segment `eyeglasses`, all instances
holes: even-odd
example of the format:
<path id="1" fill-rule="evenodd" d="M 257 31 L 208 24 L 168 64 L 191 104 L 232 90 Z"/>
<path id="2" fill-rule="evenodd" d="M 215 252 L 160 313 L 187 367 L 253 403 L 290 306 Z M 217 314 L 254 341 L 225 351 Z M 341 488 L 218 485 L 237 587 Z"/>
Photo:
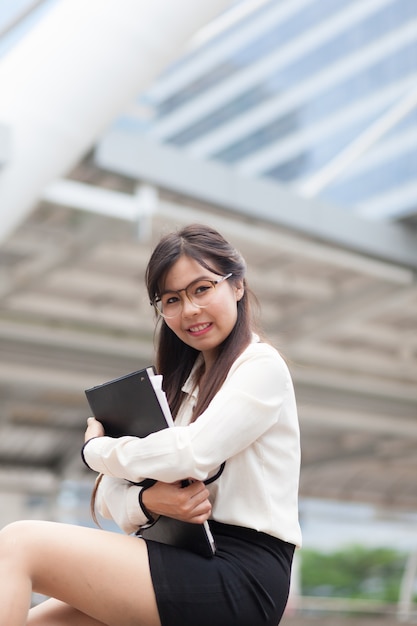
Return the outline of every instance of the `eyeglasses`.
<path id="1" fill-rule="evenodd" d="M 181 311 L 183 307 L 183 300 L 180 296 L 180 292 L 184 292 L 190 303 L 199 308 L 206 308 L 210 303 L 215 293 L 215 287 L 232 276 L 232 272 L 226 275 L 216 280 L 203 279 L 199 279 L 192 282 L 185 288 L 177 291 L 168 291 L 163 293 L 152 301 L 150 303 L 164 319 L 168 319 L 176 317 Z"/>

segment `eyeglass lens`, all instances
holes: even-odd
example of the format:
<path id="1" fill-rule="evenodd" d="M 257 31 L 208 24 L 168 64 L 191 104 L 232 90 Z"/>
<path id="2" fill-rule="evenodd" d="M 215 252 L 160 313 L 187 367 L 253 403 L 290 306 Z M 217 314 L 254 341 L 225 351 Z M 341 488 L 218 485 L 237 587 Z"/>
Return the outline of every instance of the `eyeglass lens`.
<path id="1" fill-rule="evenodd" d="M 215 284 L 208 280 L 201 279 L 190 284 L 184 291 L 186 296 L 191 303 L 198 307 L 202 308 L 208 305 L 215 289 Z M 162 295 L 160 301 L 156 302 L 158 310 L 166 317 L 174 317 L 179 313 L 182 307 L 182 301 L 179 292 L 167 292 Z"/>

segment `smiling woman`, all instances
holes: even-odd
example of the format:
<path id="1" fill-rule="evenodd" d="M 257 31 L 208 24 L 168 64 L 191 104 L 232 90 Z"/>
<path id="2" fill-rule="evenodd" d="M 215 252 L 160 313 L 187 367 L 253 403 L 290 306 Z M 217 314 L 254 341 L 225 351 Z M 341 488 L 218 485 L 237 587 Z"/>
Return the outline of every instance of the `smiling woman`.
<path id="1" fill-rule="evenodd" d="M 113 519 L 126 534 L 46 522 L 18 522 L 8 526 L 0 532 L 0 626 L 66 626 L 140 626 L 213 626 L 278 626 L 287 602 L 294 549 L 302 543 L 298 518 L 298 485 L 300 461 L 299 432 L 294 392 L 289 371 L 279 353 L 255 332 L 251 294 L 246 281 L 246 265 L 239 252 L 216 231 L 206 226 L 195 224 L 163 237 L 156 247 L 148 263 L 146 277 L 149 299 L 155 307 L 159 327 L 156 362 L 176 425 L 143 437 L 107 437 L 101 422 L 89 417 L 82 454 L 87 465 L 97 473 L 96 506 L 102 515 Z M 152 523 L 161 515 L 195 524 L 208 521 L 216 548 L 212 558 L 141 537 L 140 530 Z M 51 597 L 28 612 L 31 591 Z"/>

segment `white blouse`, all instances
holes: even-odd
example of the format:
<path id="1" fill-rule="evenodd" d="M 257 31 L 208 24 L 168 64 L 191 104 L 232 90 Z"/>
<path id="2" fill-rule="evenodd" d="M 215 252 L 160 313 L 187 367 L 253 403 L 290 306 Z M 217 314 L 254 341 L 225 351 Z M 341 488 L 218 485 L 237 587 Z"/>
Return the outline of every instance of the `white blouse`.
<path id="1" fill-rule="evenodd" d="M 188 395 L 175 421 L 175 427 L 156 432 L 144 438 L 130 437 L 113 438 L 105 436 L 91 439 L 83 449 L 84 460 L 94 470 L 105 474 L 97 494 L 97 508 L 104 517 L 111 517 L 125 532 L 132 532 L 148 521 L 137 503 L 140 488 L 127 482 L 139 482 L 147 477 L 166 482 L 171 482 L 186 478 L 205 480 L 215 474 L 222 462 L 227 460 L 222 476 L 208 486 L 212 508 L 212 519 L 225 523 L 256 529 L 296 545 L 301 546 L 301 533 L 298 518 L 298 491 L 300 464 L 300 443 L 298 419 L 292 380 L 285 362 L 273 347 L 255 339 L 233 364 L 222 387 L 205 410 L 194 423 L 190 423 L 192 412 L 198 393 L 198 388 L 193 390 L 192 378 L 195 368 L 182 389 Z"/>

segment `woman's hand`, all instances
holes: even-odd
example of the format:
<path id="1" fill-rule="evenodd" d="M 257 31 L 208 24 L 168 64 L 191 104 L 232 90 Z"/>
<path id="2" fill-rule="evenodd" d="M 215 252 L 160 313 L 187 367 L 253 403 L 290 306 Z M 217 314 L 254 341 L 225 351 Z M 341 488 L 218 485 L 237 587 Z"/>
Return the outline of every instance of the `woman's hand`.
<path id="1" fill-rule="evenodd" d="M 211 513 L 211 505 L 208 498 L 210 493 L 203 482 L 198 481 L 192 482 L 183 488 L 180 481 L 171 484 L 157 481 L 157 483 L 143 492 L 142 501 L 146 508 L 153 514 L 166 516 L 187 522 L 201 524 L 207 520 Z"/>
<path id="2" fill-rule="evenodd" d="M 97 421 L 94 417 L 89 417 L 87 420 L 87 428 L 85 432 L 85 436 L 84 438 L 86 443 L 91 438 L 104 436 L 105 432 L 101 422 Z"/>

